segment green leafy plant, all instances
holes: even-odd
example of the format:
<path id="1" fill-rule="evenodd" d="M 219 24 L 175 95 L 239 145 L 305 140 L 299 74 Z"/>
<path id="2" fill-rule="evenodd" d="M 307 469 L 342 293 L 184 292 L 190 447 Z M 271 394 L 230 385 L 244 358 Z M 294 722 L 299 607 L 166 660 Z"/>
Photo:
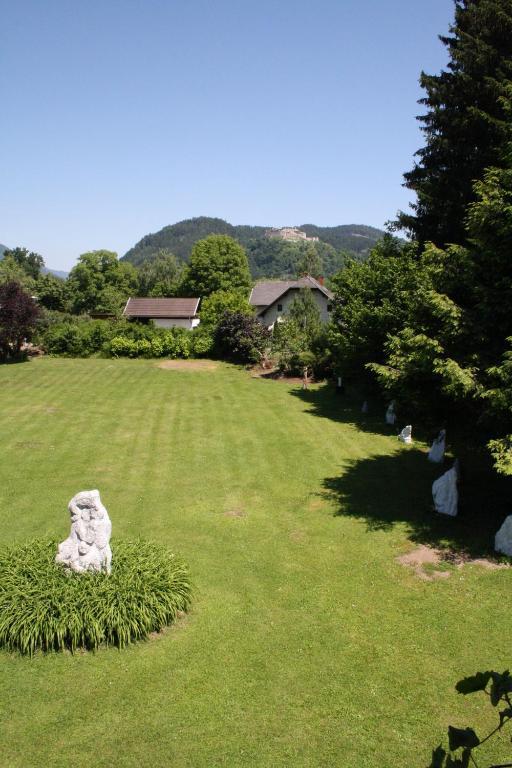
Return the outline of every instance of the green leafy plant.
<path id="1" fill-rule="evenodd" d="M 3 547 L 0 551 L 0 647 L 30 655 L 39 650 L 46 651 L 83 648 L 95 650 L 103 644 L 123 647 L 132 642 L 146 638 L 150 633 L 159 631 L 174 621 L 179 613 L 188 610 L 191 598 L 191 585 L 187 567 L 179 558 L 160 545 L 145 541 L 112 540 L 112 573 L 108 575 L 101 573 L 67 574 L 65 569 L 54 562 L 58 542 L 38 539 L 21 546 Z"/>
<path id="2" fill-rule="evenodd" d="M 501 674 L 494 671 L 479 672 L 458 682 L 455 689 L 460 693 L 466 695 L 482 691 L 489 699 L 492 706 L 496 708 L 499 719 L 497 726 L 483 738 L 478 737 L 474 729 L 470 728 L 459 728 L 448 726 L 449 753 L 440 745 L 432 752 L 432 759 L 429 768 L 466 768 L 471 765 L 479 767 L 474 755 L 474 751 L 502 729 L 512 718 L 512 678 L 508 669 Z M 508 768 L 512 767 L 512 761 L 504 764 L 490 766 L 489 768 Z"/>

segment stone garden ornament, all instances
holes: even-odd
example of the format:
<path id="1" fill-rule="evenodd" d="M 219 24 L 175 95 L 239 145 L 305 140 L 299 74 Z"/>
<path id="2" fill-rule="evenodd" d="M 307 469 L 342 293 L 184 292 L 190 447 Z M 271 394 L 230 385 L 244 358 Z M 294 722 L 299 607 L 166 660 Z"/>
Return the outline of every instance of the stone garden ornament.
<path id="1" fill-rule="evenodd" d="M 445 448 L 446 440 L 446 430 L 442 429 L 439 433 L 438 437 L 433 441 L 432 445 L 428 454 L 428 460 L 434 463 L 442 463 L 444 459 Z"/>
<path id="2" fill-rule="evenodd" d="M 435 510 L 438 513 L 456 517 L 458 509 L 458 490 L 457 486 L 458 478 L 458 465 L 456 461 L 453 467 L 436 480 L 434 482 L 432 486 L 432 492 Z"/>
<path id="3" fill-rule="evenodd" d="M 394 425 L 396 420 L 395 405 L 395 400 L 391 401 L 387 409 L 385 420 L 386 418 L 386 423 L 390 425 Z"/>
<path id="4" fill-rule="evenodd" d="M 399 440 L 406 444 L 412 444 L 412 426 L 407 424 L 402 430 L 398 436 Z"/>
<path id="5" fill-rule="evenodd" d="M 508 515 L 502 525 L 496 534 L 495 539 L 495 550 L 512 558 L 512 515 Z"/>
<path id="6" fill-rule="evenodd" d="M 59 544 L 55 561 L 70 570 L 79 573 L 91 571 L 110 573 L 112 555 L 109 543 L 111 534 L 111 523 L 107 510 L 102 504 L 98 490 L 78 492 L 70 501 L 68 507 L 71 517 L 71 530 L 67 539 Z"/>

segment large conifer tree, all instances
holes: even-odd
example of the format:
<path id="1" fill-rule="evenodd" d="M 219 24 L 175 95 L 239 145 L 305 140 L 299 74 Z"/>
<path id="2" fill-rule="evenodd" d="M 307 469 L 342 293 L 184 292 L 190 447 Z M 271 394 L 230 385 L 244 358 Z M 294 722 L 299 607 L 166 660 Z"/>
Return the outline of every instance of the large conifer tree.
<path id="1" fill-rule="evenodd" d="M 426 105 L 427 113 L 419 117 L 426 140 L 425 146 L 416 153 L 418 159 L 413 169 L 405 175 L 405 186 L 416 193 L 417 199 L 409 213 L 400 212 L 397 223 L 422 244 L 430 240 L 441 247 L 449 243 L 465 244 L 467 237 L 465 224 L 468 205 L 475 200 L 474 183 L 482 179 L 486 168 L 502 166 L 505 159 L 510 121 L 505 105 L 512 80 L 512 0 L 455 0 L 455 19 L 448 36 L 440 38 L 447 47 L 450 59 L 446 70 L 437 75 L 421 74 L 420 82 L 427 95 L 419 102 Z"/>

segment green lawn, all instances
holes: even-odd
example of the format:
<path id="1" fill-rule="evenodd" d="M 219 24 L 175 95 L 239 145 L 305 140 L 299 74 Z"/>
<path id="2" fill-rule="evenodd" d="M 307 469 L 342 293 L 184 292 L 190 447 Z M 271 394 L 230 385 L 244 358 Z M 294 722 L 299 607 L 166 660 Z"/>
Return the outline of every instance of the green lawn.
<path id="1" fill-rule="evenodd" d="M 67 503 L 77 491 L 98 487 L 112 520 L 115 534 L 164 542 L 188 560 L 196 589 L 191 614 L 163 635 L 123 651 L 105 650 L 95 653 L 38 655 L 31 659 L 0 652 L 0 766 L 4 767 L 169 766 L 180 768 L 307 766 L 423 768 L 449 723 L 487 727 L 492 721 L 482 700 L 457 696 L 453 686 L 460 677 L 483 669 L 509 666 L 511 571 L 467 566 L 441 581 L 423 581 L 395 560 L 416 541 L 486 548 L 490 538 L 479 540 L 471 521 L 477 495 L 468 492 L 468 517 L 434 522 L 429 507 L 429 486 L 440 471 L 427 463 L 421 444 L 403 448 L 383 423 L 382 413 L 363 418 L 356 407 L 322 387 L 303 394 L 297 385 L 251 378 L 246 371 L 222 365 L 215 371 L 173 371 L 160 369 L 151 361 L 44 359 L 0 368 L 0 540 L 8 543 L 46 534 L 66 537 L 69 526 Z M 511 754 L 505 740 L 486 752 L 496 758 Z"/>

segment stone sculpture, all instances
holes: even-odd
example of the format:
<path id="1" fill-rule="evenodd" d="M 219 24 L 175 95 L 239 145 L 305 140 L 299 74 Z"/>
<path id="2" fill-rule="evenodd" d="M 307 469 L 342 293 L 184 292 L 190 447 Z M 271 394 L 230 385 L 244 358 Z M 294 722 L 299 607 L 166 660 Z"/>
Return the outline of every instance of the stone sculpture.
<path id="1" fill-rule="evenodd" d="M 452 516 L 456 516 L 458 509 L 458 490 L 457 486 L 458 478 L 458 464 L 456 461 L 452 468 L 446 472 L 433 483 L 432 488 L 432 492 L 435 510 L 440 514 Z"/>
<path id="2" fill-rule="evenodd" d="M 111 561 L 112 555 L 109 543 L 111 534 L 111 523 L 107 510 L 102 504 L 98 490 L 78 492 L 70 501 L 68 507 L 71 517 L 71 530 L 67 539 L 59 544 L 55 562 L 63 565 L 68 569 L 75 572 L 82 573 L 86 571 L 111 572 Z"/>
<path id="3" fill-rule="evenodd" d="M 365 400 L 363 403 L 361 410 L 362 415 L 363 414 L 367 414 L 368 412 L 368 402 Z"/>
<path id="4" fill-rule="evenodd" d="M 512 558 L 512 515 L 508 515 L 495 536 L 495 550 Z"/>
<path id="5" fill-rule="evenodd" d="M 406 444 L 411 444 L 412 442 L 412 426 L 410 425 L 406 425 L 408 426 L 404 427 L 398 436 L 398 439 L 405 443 Z"/>
<path id="6" fill-rule="evenodd" d="M 394 425 L 396 420 L 395 407 L 395 400 L 391 401 L 386 412 L 386 423 L 390 425 Z"/>
<path id="7" fill-rule="evenodd" d="M 428 454 L 428 460 L 434 463 L 441 463 L 444 459 L 446 436 L 446 430 L 442 429 L 439 433 L 438 437 L 433 441 L 432 445 Z"/>

